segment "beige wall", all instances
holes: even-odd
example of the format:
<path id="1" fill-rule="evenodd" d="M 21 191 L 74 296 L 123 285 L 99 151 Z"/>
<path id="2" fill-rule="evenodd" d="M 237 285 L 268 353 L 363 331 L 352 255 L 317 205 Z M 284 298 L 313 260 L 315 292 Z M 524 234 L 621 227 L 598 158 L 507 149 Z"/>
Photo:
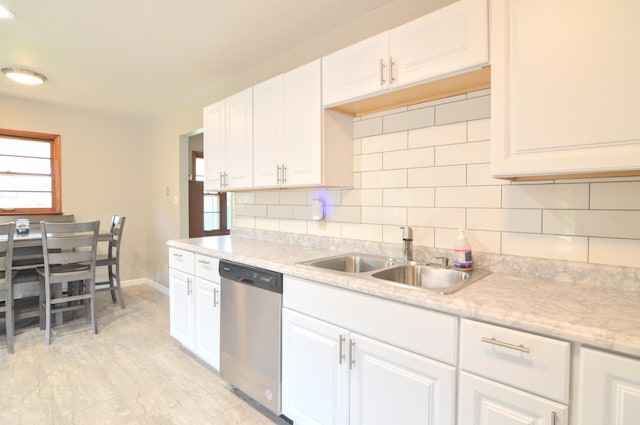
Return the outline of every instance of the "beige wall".
<path id="1" fill-rule="evenodd" d="M 144 129 L 141 123 L 117 117 L 106 116 L 102 113 L 0 97 L 0 128 L 41 132 L 61 135 L 62 173 L 62 212 L 75 215 L 76 220 L 101 220 L 101 231 L 108 231 L 112 213 L 127 216 L 123 246 L 122 272 L 124 279 L 144 277 L 145 251 L 145 234 L 143 225 L 146 220 L 147 191 L 143 184 L 144 177 L 143 166 L 145 159 L 143 147 Z"/>

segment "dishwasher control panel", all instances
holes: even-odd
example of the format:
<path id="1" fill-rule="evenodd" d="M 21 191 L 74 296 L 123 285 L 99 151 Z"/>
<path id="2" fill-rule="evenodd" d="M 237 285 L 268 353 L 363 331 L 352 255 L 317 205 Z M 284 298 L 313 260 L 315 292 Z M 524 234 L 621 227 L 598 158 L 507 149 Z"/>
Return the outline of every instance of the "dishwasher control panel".
<path id="1" fill-rule="evenodd" d="M 219 272 L 221 277 L 274 292 L 282 293 L 283 284 L 282 283 L 282 274 L 278 272 L 238 263 L 231 262 L 226 260 L 221 260 L 219 264 Z"/>

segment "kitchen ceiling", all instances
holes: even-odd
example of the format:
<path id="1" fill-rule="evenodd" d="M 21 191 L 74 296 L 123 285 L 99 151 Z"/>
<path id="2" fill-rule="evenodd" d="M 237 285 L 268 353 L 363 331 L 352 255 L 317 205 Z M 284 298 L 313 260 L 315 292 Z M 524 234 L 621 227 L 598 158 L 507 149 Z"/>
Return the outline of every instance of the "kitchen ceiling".
<path id="1" fill-rule="evenodd" d="M 32 87 L 19 85 L 0 75 L 0 96 L 82 107 L 143 118 L 158 116 L 181 104 L 234 81 L 239 76 L 349 23 L 384 7 L 403 7 L 410 3 L 416 8 L 432 10 L 452 1 L 444 0 L 184 0 L 180 2 L 164 0 L 73 0 L 51 1 L 0 0 L 2 4 L 15 13 L 16 19 L 0 21 L 0 67 L 16 66 L 38 71 L 49 78 L 42 86 Z"/>

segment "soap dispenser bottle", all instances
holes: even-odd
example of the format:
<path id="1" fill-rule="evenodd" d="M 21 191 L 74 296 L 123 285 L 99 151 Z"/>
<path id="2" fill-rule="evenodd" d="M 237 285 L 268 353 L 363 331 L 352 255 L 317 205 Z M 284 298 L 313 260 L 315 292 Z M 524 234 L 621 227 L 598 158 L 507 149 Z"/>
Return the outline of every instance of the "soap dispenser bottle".
<path id="1" fill-rule="evenodd" d="M 473 269 L 473 263 L 472 250 L 470 245 L 466 237 L 465 230 L 463 229 L 459 229 L 454 247 L 454 253 L 453 258 L 454 268 L 465 271 L 469 271 Z"/>

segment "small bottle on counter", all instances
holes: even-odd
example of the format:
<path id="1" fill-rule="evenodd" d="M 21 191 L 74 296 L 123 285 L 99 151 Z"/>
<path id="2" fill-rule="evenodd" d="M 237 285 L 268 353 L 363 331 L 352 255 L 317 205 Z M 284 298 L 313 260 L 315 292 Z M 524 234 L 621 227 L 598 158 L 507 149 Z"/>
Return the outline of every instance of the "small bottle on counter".
<path id="1" fill-rule="evenodd" d="M 465 230 L 463 229 L 459 229 L 455 244 L 454 243 L 453 268 L 465 271 L 469 271 L 473 269 L 473 261 L 472 250 L 470 245 L 466 237 Z"/>

